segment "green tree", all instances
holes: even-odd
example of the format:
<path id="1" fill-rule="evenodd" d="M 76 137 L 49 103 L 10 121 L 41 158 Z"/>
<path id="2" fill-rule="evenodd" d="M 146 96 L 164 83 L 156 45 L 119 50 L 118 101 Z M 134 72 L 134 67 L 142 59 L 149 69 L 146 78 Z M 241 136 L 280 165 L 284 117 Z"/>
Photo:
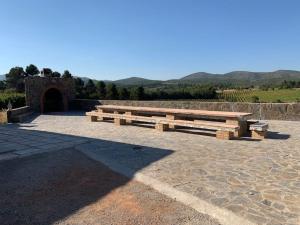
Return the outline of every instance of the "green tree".
<path id="1" fill-rule="evenodd" d="M 130 95 L 130 99 L 135 100 L 143 100 L 145 98 L 145 94 L 144 89 L 142 86 L 139 86 L 139 87 L 131 89 Z"/>
<path id="2" fill-rule="evenodd" d="M 2 90 L 2 91 L 6 89 L 6 85 L 5 81 L 0 81 L 0 90 Z"/>
<path id="3" fill-rule="evenodd" d="M 94 80 L 89 79 L 85 86 L 85 90 L 87 95 L 88 95 L 89 98 L 92 98 L 96 96 L 96 87 L 93 81 Z"/>
<path id="4" fill-rule="evenodd" d="M 82 79 L 78 77 L 79 78 L 74 78 L 75 88 L 76 93 L 76 97 L 80 98 L 84 98 L 85 97 L 84 94 L 84 81 Z"/>
<path id="5" fill-rule="evenodd" d="M 194 87 L 191 92 L 192 97 L 196 99 L 214 99 L 218 96 L 217 95 L 215 88 L 208 86 L 197 87 L 199 86 L 195 87 Z"/>
<path id="6" fill-rule="evenodd" d="M 115 84 L 109 84 L 107 87 L 107 91 L 106 98 L 108 99 L 115 100 L 113 99 L 118 99 L 118 92 Z"/>
<path id="7" fill-rule="evenodd" d="M 106 86 L 104 82 L 102 81 L 98 81 L 96 84 L 96 88 L 98 96 L 100 99 L 104 99 L 106 96 Z"/>
<path id="8" fill-rule="evenodd" d="M 41 72 L 41 74 L 45 77 L 52 77 L 53 72 L 52 71 L 50 68 L 43 68 Z"/>
<path id="9" fill-rule="evenodd" d="M 62 78 L 72 78 L 72 74 L 67 70 L 65 70 L 62 76 Z"/>
<path id="10" fill-rule="evenodd" d="M 25 73 L 22 67 L 13 67 L 15 68 L 11 68 L 8 74 L 6 74 L 6 79 L 7 87 L 10 88 L 15 89 L 19 92 L 25 91 L 24 90 L 24 83 Z"/>
<path id="11" fill-rule="evenodd" d="M 130 95 L 129 91 L 125 88 L 120 88 L 119 91 L 119 99 L 122 100 L 128 100 L 130 96 Z"/>
<path id="12" fill-rule="evenodd" d="M 57 77 L 57 78 L 61 77 L 61 74 L 58 72 L 56 71 L 52 73 L 52 77 Z"/>
<path id="13" fill-rule="evenodd" d="M 30 65 L 26 67 L 25 72 L 28 74 L 26 75 L 34 76 L 38 75 L 40 72 L 39 70 L 35 65 L 31 64 Z"/>

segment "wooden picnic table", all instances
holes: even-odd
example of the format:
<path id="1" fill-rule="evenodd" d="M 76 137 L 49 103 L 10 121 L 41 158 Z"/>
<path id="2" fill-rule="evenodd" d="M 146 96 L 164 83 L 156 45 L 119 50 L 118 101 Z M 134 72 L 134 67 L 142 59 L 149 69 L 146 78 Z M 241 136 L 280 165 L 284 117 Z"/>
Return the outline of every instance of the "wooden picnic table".
<path id="1" fill-rule="evenodd" d="M 180 109 L 166 108 L 144 107 L 127 106 L 111 105 L 100 105 L 96 107 L 99 109 L 109 111 L 125 112 L 142 113 L 152 113 L 156 114 L 175 115 L 189 115 L 202 117 L 206 117 L 217 118 L 227 120 L 245 120 L 248 116 L 252 115 L 251 113 L 243 112 L 237 112 L 215 111 L 204 110 L 186 109 Z"/>
<path id="2" fill-rule="evenodd" d="M 238 137 L 244 134 L 247 130 L 247 126 L 246 121 L 249 116 L 253 114 L 245 112 L 237 112 L 215 111 L 204 110 L 188 109 L 180 109 L 166 108 L 144 107 L 129 106 L 111 105 L 100 105 L 96 107 L 99 113 L 107 113 L 112 112 L 115 114 L 120 114 L 125 113 L 125 115 L 141 115 L 146 114 L 156 116 L 164 116 L 170 120 L 179 120 L 183 118 L 190 117 L 195 117 L 195 122 L 197 119 L 215 120 L 220 121 L 224 121 L 226 125 L 238 126 L 238 130 L 234 132 L 234 136 Z M 170 128 L 175 128 L 175 125 L 170 125 Z"/>

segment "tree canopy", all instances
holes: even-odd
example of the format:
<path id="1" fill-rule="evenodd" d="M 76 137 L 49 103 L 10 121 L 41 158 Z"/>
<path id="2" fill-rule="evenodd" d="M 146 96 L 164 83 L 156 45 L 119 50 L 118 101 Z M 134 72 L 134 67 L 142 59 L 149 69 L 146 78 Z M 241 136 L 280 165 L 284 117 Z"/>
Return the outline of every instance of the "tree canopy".
<path id="1" fill-rule="evenodd" d="M 41 72 L 41 74 L 45 77 L 52 77 L 53 72 L 52 71 L 50 68 L 43 68 Z"/>
<path id="2" fill-rule="evenodd" d="M 102 81 L 98 81 L 96 84 L 96 88 L 98 95 L 100 99 L 105 99 L 106 97 L 106 86 L 104 82 Z"/>
<path id="3" fill-rule="evenodd" d="M 40 72 L 39 70 L 35 65 L 31 64 L 27 66 L 25 70 L 26 74 L 32 76 L 38 75 Z"/>
<path id="4" fill-rule="evenodd" d="M 52 73 L 52 77 L 57 77 L 57 78 L 61 77 L 61 74 L 58 72 L 56 71 Z"/>
<path id="5" fill-rule="evenodd" d="M 19 92 L 25 91 L 24 90 L 24 79 L 26 76 L 24 69 L 21 67 L 13 67 L 15 68 L 11 68 L 8 74 L 6 74 L 6 79 L 7 87 L 10 88 L 15 89 Z"/>
<path id="6" fill-rule="evenodd" d="M 67 70 L 65 70 L 62 76 L 62 78 L 72 78 L 72 74 Z"/>
<path id="7" fill-rule="evenodd" d="M 115 84 L 110 83 L 110 84 L 107 85 L 107 93 L 106 98 L 109 99 L 113 99 L 111 100 L 115 99 L 118 99 L 118 92 Z"/>

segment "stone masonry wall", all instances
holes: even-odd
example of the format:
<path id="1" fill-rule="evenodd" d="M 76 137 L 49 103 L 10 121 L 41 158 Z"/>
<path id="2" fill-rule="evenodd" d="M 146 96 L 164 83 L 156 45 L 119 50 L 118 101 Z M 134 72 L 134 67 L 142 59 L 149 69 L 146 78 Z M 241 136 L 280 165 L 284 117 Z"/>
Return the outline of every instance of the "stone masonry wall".
<path id="1" fill-rule="evenodd" d="M 173 108 L 198 109 L 208 110 L 219 111 L 228 111 L 245 112 L 249 112 L 253 114 L 252 117 L 253 119 L 272 120 L 296 120 L 300 121 L 300 103 L 251 103 L 229 102 L 211 102 L 189 101 L 139 101 L 117 100 L 82 100 L 78 99 L 73 102 L 73 107 L 78 109 L 82 109 L 88 111 L 94 109 L 95 105 L 103 104 L 107 105 L 109 104 L 116 105 L 139 106 Z"/>
<path id="2" fill-rule="evenodd" d="M 74 80 L 71 78 L 57 78 L 37 77 L 27 77 L 25 80 L 26 105 L 31 107 L 34 111 L 38 111 L 38 113 L 41 109 L 41 105 L 43 96 L 48 89 L 50 88 L 54 88 L 60 91 L 63 97 L 63 101 L 67 104 L 75 98 L 75 87 Z M 68 108 L 66 105 L 66 109 Z"/>

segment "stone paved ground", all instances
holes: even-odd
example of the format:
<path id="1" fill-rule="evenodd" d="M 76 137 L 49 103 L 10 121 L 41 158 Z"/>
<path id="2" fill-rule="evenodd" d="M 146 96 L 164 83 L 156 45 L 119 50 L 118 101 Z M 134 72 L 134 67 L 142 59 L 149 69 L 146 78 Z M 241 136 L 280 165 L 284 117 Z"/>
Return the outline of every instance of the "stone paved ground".
<path id="1" fill-rule="evenodd" d="M 79 148 L 87 148 L 108 159 L 116 161 L 122 165 L 171 185 L 177 189 L 191 194 L 220 207 L 225 208 L 257 224 L 275 225 L 280 224 L 300 224 L 300 122 L 276 121 L 269 121 L 270 127 L 270 138 L 262 141 L 253 141 L 247 138 L 240 140 L 222 141 L 210 136 L 197 135 L 186 132 L 171 132 L 159 133 L 154 130 L 135 126 L 127 126 L 117 127 L 110 123 L 89 122 L 80 114 L 70 114 L 61 115 L 43 115 L 38 117 L 30 123 L 11 126 L 0 127 L 0 144 L 5 143 L 5 153 L 0 155 L 3 159 L 27 154 L 34 149 L 41 152 L 50 145 L 59 147 L 62 146 L 75 145 Z M 35 135 L 43 138 L 37 141 Z M 60 134 L 69 134 L 64 137 Z M 10 138 L 14 134 L 14 139 Z M 132 144 L 126 145 L 120 143 Z"/>
<path id="2" fill-rule="evenodd" d="M 33 155 L 28 157 L 0 162 L 0 169 L 1 173 L 0 180 L 0 225 L 7 225 L 101 225 L 190 225 L 194 224 L 201 225 L 220 225 L 217 221 L 157 192 L 151 188 L 138 182 L 129 179 L 112 171 L 98 162 L 92 160 L 76 150 L 70 148 L 65 150 Z"/>

